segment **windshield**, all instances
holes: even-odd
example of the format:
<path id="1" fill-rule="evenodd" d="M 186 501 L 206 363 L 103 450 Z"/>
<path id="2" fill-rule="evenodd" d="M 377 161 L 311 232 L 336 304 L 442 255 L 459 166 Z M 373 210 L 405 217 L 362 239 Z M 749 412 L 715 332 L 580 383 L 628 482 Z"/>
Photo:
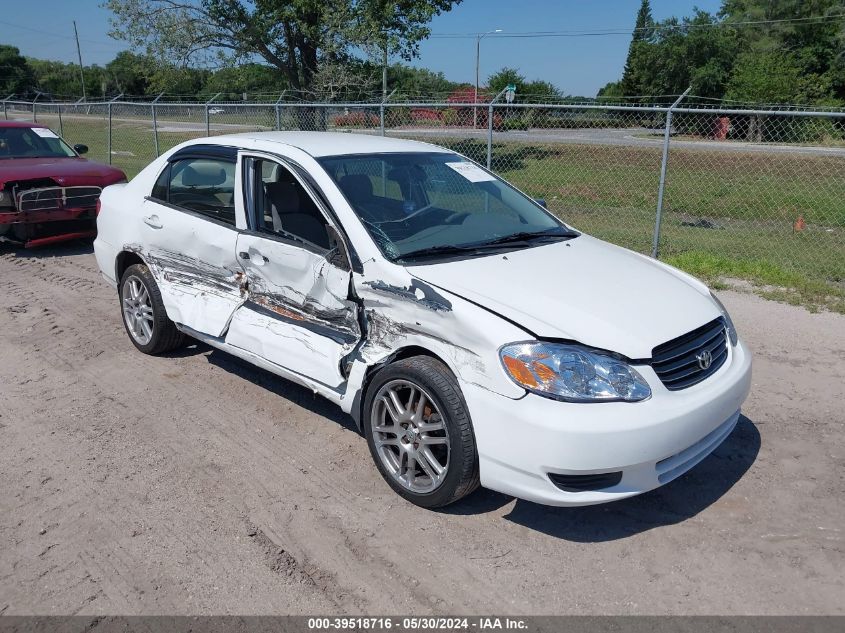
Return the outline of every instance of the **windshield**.
<path id="1" fill-rule="evenodd" d="M 60 138 L 48 128 L 0 127 L 0 159 L 44 157 L 75 157 L 76 153 Z"/>
<path id="2" fill-rule="evenodd" d="M 497 177 L 457 154 L 408 152 L 392 154 L 369 154 L 325 157 L 319 161 L 337 184 L 386 256 L 392 260 L 416 258 L 428 255 L 479 254 L 482 247 L 511 248 L 527 247 L 536 239 L 572 237 L 574 233 L 534 202 Z"/>

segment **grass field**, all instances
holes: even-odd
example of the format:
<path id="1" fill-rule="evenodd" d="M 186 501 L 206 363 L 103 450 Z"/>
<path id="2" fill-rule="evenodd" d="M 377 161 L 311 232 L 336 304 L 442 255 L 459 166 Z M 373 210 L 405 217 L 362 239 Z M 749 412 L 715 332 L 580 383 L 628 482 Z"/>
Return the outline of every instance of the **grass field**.
<path id="1" fill-rule="evenodd" d="M 761 294 L 816 309 L 826 308 L 845 313 L 845 162 L 841 158 L 805 154 L 733 152 L 673 148 L 670 154 L 660 246 L 661 258 L 716 285 L 728 277 L 749 280 Z M 531 196 L 545 199 L 551 210 L 578 229 L 645 254 L 651 250 L 661 155 L 660 148 L 513 142 L 494 142 L 492 168 Z M 152 125 L 138 121 L 116 119 L 113 123 L 112 163 L 124 170 L 130 178 L 155 157 Z M 68 142 L 88 144 L 91 159 L 108 162 L 107 122 L 102 118 L 64 117 L 62 130 Z M 486 160 L 486 144 L 480 140 L 438 139 L 438 143 L 449 146 L 483 164 Z M 158 135 L 161 152 L 187 139 L 205 136 L 202 124 L 195 131 L 160 131 Z M 264 120 L 247 122 L 239 131 L 258 129 L 272 123 Z M 58 130 L 57 118 L 44 116 L 39 119 Z M 796 233 L 792 225 L 801 216 L 807 227 Z"/>

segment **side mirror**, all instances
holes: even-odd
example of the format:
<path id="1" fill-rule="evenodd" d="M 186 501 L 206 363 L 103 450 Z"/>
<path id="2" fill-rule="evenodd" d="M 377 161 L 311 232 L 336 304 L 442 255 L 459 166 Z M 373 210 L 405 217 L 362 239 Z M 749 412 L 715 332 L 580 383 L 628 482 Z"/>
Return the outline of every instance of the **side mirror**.
<path id="1" fill-rule="evenodd" d="M 330 249 L 325 256 L 328 262 L 340 269 L 347 271 L 351 269 L 349 261 L 349 257 L 343 239 L 334 226 L 327 224 L 326 228 L 329 240 Z"/>
<path id="2" fill-rule="evenodd" d="M 540 206 L 546 209 L 548 209 L 547 204 L 545 199 L 537 198 L 533 200 Z"/>
<path id="3" fill-rule="evenodd" d="M 73 148 L 76 153 L 81 155 L 87 153 L 89 150 L 88 146 L 84 144 L 74 144 Z"/>

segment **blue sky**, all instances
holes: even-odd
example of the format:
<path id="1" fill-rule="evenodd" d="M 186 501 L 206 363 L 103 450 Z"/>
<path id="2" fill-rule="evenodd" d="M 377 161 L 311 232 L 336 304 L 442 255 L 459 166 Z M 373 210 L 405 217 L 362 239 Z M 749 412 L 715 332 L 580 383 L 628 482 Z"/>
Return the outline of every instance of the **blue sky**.
<path id="1" fill-rule="evenodd" d="M 620 77 L 630 38 L 628 34 L 588 37 L 526 38 L 498 38 L 490 35 L 482 41 L 481 60 L 482 83 L 488 75 L 504 66 L 516 67 L 530 79 L 538 78 L 551 81 L 568 94 L 591 96 L 604 84 Z M 506 32 L 547 31 L 575 31 L 591 29 L 631 29 L 641 0 L 465 0 L 459 6 L 435 19 L 432 24 L 433 34 L 476 33 L 500 28 Z M 18 46 L 24 55 L 75 62 L 76 54 L 72 24 L 75 18 L 79 29 L 84 63 L 105 63 L 126 46 L 107 37 L 109 12 L 99 6 L 101 0 L 37 0 L 28 2 L 9 2 L 0 15 L 0 43 Z M 449 80 L 474 82 L 475 64 L 475 40 L 471 37 L 466 39 L 431 39 L 420 46 L 421 57 L 413 64 L 443 72 Z M 713 12 L 718 10 L 721 0 L 651 0 L 655 19 L 690 14 L 695 6 Z"/>

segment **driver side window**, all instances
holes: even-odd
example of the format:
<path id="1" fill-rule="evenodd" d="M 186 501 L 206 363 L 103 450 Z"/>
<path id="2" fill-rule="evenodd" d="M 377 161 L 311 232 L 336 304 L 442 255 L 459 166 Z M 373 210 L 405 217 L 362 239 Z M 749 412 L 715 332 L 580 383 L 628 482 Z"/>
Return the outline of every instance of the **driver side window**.
<path id="1" fill-rule="evenodd" d="M 153 198 L 233 226 L 235 225 L 234 191 L 235 187 L 235 164 L 231 162 L 206 158 L 188 158 L 171 162 L 158 178 L 151 194 Z"/>
<path id="2" fill-rule="evenodd" d="M 255 227 L 257 231 L 306 242 L 323 250 L 329 250 L 331 246 L 326 219 L 311 196 L 287 168 L 275 161 L 252 158 L 257 184 L 254 188 Z"/>

